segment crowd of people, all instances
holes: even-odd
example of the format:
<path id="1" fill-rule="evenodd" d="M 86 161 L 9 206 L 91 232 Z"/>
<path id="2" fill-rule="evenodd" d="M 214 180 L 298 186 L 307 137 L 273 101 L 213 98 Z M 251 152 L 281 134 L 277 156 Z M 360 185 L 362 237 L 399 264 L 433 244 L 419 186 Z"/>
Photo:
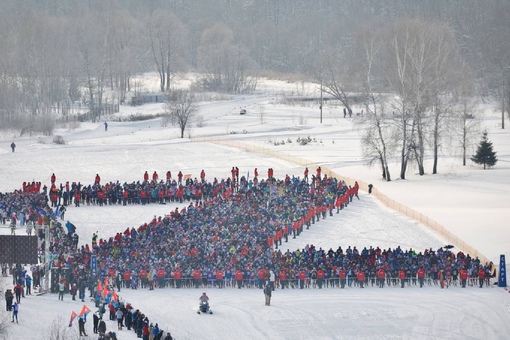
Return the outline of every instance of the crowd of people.
<path id="1" fill-rule="evenodd" d="M 255 168 L 253 179 L 248 180 L 233 167 L 231 173 L 226 179 L 207 181 L 203 170 L 199 179 L 183 176 L 181 171 L 174 180 L 169 170 L 162 180 L 155 171 L 150 178 L 147 171 L 141 180 L 130 183 L 110 182 L 103 184 L 98 174 L 90 186 L 74 182 L 57 185 L 55 174 L 51 176 L 50 189 L 38 182 L 24 182 L 21 190 L 0 195 L 0 215 L 4 224 L 10 220 L 24 226 L 29 220 L 32 226 L 51 224 L 50 261 L 62 279 L 51 285 L 56 293 L 61 282 L 84 302 L 86 289 L 93 296 L 97 289 L 97 284 L 106 278 L 111 286 L 116 288 L 149 289 L 172 287 L 254 287 L 263 288 L 268 284 L 273 288 L 309 288 L 409 286 L 437 285 L 443 287 L 458 284 L 464 287 L 476 283 L 481 287 L 496 275 L 493 263 L 482 264 L 479 259 L 450 249 L 416 251 L 412 249 L 370 247 L 359 250 L 353 247 L 326 250 L 309 245 L 302 249 L 283 251 L 283 242 L 296 237 L 324 219 L 332 218 L 359 196 L 357 182 L 351 187 L 344 182 L 322 174 L 319 167 L 309 180 L 307 168 L 302 178 L 287 176 L 281 180 L 273 177 L 273 169 L 268 169 L 268 177 L 262 178 Z M 100 206 L 115 204 L 149 204 L 179 202 L 181 207 L 171 211 L 167 215 L 156 217 L 141 226 L 130 226 L 107 239 L 94 238 L 91 243 L 78 246 L 76 228 L 65 227 L 58 220 L 66 206 L 85 204 Z M 37 266 L 34 277 L 34 286 L 39 284 L 45 273 Z M 38 230 L 43 255 L 45 248 L 43 230 Z M 96 266 L 92 264 L 92 254 L 97 259 Z"/>

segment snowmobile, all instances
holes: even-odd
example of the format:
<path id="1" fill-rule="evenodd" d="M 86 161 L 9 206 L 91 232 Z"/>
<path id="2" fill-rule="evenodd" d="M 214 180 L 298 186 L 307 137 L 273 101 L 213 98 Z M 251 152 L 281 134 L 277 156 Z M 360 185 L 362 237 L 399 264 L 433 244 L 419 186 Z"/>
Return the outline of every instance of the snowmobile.
<path id="1" fill-rule="evenodd" d="M 213 314 L 212 310 L 210 308 L 208 302 L 205 301 L 201 301 L 199 305 L 199 310 L 196 312 L 199 314 L 204 313 Z"/>

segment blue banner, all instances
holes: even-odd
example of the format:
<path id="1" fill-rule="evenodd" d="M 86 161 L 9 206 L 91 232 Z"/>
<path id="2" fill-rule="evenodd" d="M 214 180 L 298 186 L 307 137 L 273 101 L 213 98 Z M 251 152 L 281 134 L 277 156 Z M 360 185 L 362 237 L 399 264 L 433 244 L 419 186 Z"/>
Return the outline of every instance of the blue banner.
<path id="1" fill-rule="evenodd" d="M 95 276 L 97 273 L 97 259 L 96 255 L 92 255 L 91 258 L 91 264 L 92 274 Z"/>
<path id="2" fill-rule="evenodd" d="M 500 266 L 498 282 L 498 286 L 501 287 L 507 287 L 506 272 L 506 266 L 505 259 L 505 255 L 500 255 Z"/>

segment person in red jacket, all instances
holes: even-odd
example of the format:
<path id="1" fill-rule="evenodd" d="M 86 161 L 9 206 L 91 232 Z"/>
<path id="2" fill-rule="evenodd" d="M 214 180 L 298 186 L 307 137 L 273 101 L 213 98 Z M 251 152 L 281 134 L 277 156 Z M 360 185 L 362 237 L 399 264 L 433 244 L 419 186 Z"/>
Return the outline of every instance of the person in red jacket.
<path id="1" fill-rule="evenodd" d="M 193 277 L 195 288 L 198 288 L 201 284 L 201 271 L 199 269 L 195 269 L 193 273 Z"/>
<path id="2" fill-rule="evenodd" d="M 179 268 L 177 268 L 174 273 L 174 277 L 175 283 L 176 288 L 180 288 L 181 286 L 181 282 L 182 274 Z"/>
<path id="3" fill-rule="evenodd" d="M 346 280 L 346 273 L 345 269 L 342 268 L 339 273 L 340 287 L 341 289 L 345 288 Z"/>
<path id="4" fill-rule="evenodd" d="M 218 286 L 218 288 L 222 288 L 224 287 L 223 274 L 222 270 L 220 269 L 219 268 L 216 272 L 216 282 Z"/>
<path id="5" fill-rule="evenodd" d="M 377 273 L 377 286 L 378 284 L 379 288 L 383 288 L 384 287 L 385 277 L 385 272 L 383 268 L 380 268 Z"/>
<path id="6" fill-rule="evenodd" d="M 359 201 L 358 190 L 359 192 L 359 185 L 357 181 L 356 180 L 353 188 L 353 195 L 357 197 Z"/>
<path id="7" fill-rule="evenodd" d="M 306 276 L 306 274 L 304 270 L 301 270 L 299 274 L 299 283 L 300 289 L 303 289 L 305 284 Z"/>
<path id="8" fill-rule="evenodd" d="M 156 275 L 158 282 L 158 287 L 160 288 L 164 288 L 165 286 L 165 270 L 163 269 L 159 269 L 156 274 Z"/>
<path id="9" fill-rule="evenodd" d="M 483 268 L 484 267 L 480 267 L 479 272 L 478 270 L 479 287 L 482 288 L 483 286 L 485 276 L 485 272 Z"/>
<path id="10" fill-rule="evenodd" d="M 399 272 L 399 277 L 401 284 L 401 288 L 404 288 L 405 284 L 405 271 L 402 269 L 400 269 Z"/>
<path id="11" fill-rule="evenodd" d="M 141 287 L 144 288 L 148 286 L 148 274 L 146 270 L 144 269 L 143 268 L 140 272 Z"/>
<path id="12" fill-rule="evenodd" d="M 238 269 L 235 274 L 235 279 L 237 283 L 238 289 L 241 289 L 243 282 L 243 275 L 242 271 Z"/>
<path id="13" fill-rule="evenodd" d="M 264 268 L 260 268 L 262 269 L 259 269 L 258 274 L 257 272 L 258 284 L 259 288 L 262 289 L 264 288 L 266 281 L 266 272 Z"/>
<path id="14" fill-rule="evenodd" d="M 130 286 L 131 280 L 131 274 L 130 270 L 126 269 L 123 274 L 124 287 L 127 288 L 131 287 Z"/>
<path id="15" fill-rule="evenodd" d="M 425 271 L 421 266 L 418 270 L 417 274 L 420 287 L 421 288 L 422 288 L 424 284 L 425 272 Z"/>
<path id="16" fill-rule="evenodd" d="M 52 173 L 50 180 L 51 180 L 51 184 L 54 184 L 56 180 L 56 177 L 54 173 Z"/>
<path id="17" fill-rule="evenodd" d="M 360 287 L 360 288 L 364 288 L 365 275 L 363 271 L 361 270 L 359 270 L 357 274 L 357 280 Z"/>
<path id="18" fill-rule="evenodd" d="M 75 204 L 76 207 L 79 207 L 80 205 L 81 196 L 81 192 L 77 190 L 74 196 Z"/>
<path id="19" fill-rule="evenodd" d="M 287 282 L 286 271 L 283 269 L 282 269 L 279 274 L 279 279 L 282 290 L 283 288 L 284 290 L 287 285 Z"/>
<path id="20" fill-rule="evenodd" d="M 325 276 L 324 272 L 322 268 L 319 268 L 317 272 L 317 277 L 316 275 L 317 280 L 317 284 L 320 290 L 322 287 L 324 282 L 324 278 Z"/>
<path id="21" fill-rule="evenodd" d="M 465 268 L 461 268 L 459 272 L 459 276 L 461 283 L 462 288 L 466 288 L 466 285 L 468 277 L 468 273 L 466 269 Z"/>
<path id="22" fill-rule="evenodd" d="M 95 180 L 95 184 L 99 184 L 101 179 L 100 180 L 100 176 L 97 174 L 96 173 Z"/>
<path id="23" fill-rule="evenodd" d="M 149 176 L 147 171 L 146 170 L 143 176 L 144 180 L 144 181 L 148 181 L 149 180 Z"/>

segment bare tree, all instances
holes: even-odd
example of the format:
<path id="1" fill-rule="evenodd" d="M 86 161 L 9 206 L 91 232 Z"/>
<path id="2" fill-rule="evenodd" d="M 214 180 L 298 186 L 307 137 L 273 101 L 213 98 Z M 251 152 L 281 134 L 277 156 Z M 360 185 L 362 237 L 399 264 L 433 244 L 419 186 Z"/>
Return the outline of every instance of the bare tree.
<path id="1" fill-rule="evenodd" d="M 336 50 L 329 50 L 324 52 L 324 56 L 322 59 L 321 63 L 323 67 L 320 71 L 319 77 L 322 82 L 323 91 L 342 103 L 349 112 L 352 112 L 352 101 L 349 92 L 354 90 L 353 82 L 350 76 L 347 64 L 348 58 L 343 58 L 343 52 Z"/>
<path id="2" fill-rule="evenodd" d="M 111 27 L 112 13 L 111 3 L 105 1 L 103 10 L 97 15 L 86 11 L 81 18 L 77 22 L 75 34 L 79 44 L 79 50 L 82 60 L 82 75 L 84 79 L 84 86 L 87 90 L 87 103 L 92 120 L 100 119 L 102 110 L 108 71 L 108 67 L 112 56 L 110 52 Z"/>
<path id="3" fill-rule="evenodd" d="M 181 90 L 175 90 L 170 93 L 169 98 L 166 109 L 171 116 L 172 122 L 176 122 L 180 130 L 180 134 L 181 138 L 184 138 L 184 133 L 186 128 L 190 122 L 193 118 L 197 110 L 196 100 L 193 92 L 189 91 Z"/>
<path id="4" fill-rule="evenodd" d="M 389 145 L 394 139 L 392 135 L 393 128 L 391 123 L 387 118 L 384 111 L 385 103 L 383 96 L 374 91 L 373 80 L 373 74 L 382 49 L 382 38 L 374 26 L 361 31 L 357 35 L 355 40 L 356 44 L 354 49 L 355 53 L 356 67 L 362 85 L 366 114 L 356 121 L 365 129 L 363 133 L 362 142 L 364 155 L 369 159 L 370 164 L 375 161 L 379 161 L 382 171 L 382 177 L 387 181 L 391 181 L 391 176 L 388 164 Z"/>
<path id="5" fill-rule="evenodd" d="M 466 166 L 468 152 L 472 149 L 477 142 L 476 138 L 479 136 L 480 130 L 479 112 L 476 109 L 476 100 L 472 98 L 474 97 L 464 92 L 459 99 L 458 104 L 453 112 L 453 119 L 454 125 L 452 125 L 452 137 L 454 141 L 460 148 L 462 152 L 462 162 L 463 166 Z"/>
<path id="6" fill-rule="evenodd" d="M 123 103 L 126 98 L 126 92 L 131 91 L 131 79 L 134 74 L 139 71 L 144 59 L 142 51 L 143 47 L 139 41 L 142 40 L 141 31 L 141 23 L 133 18 L 126 10 L 116 12 L 112 19 L 112 40 L 110 52 L 112 55 L 110 69 L 110 81 L 112 89 L 118 89 L 120 102 Z"/>
<path id="7" fill-rule="evenodd" d="M 225 91 L 229 93 L 241 93 L 255 88 L 257 78 L 253 76 L 253 72 L 257 69 L 257 65 L 249 55 L 246 49 L 233 41 L 233 32 L 226 25 L 217 23 L 203 32 L 200 45 L 198 49 L 198 59 L 200 68 L 205 74 L 202 80 L 202 84 L 205 89 L 219 91 Z M 252 73 L 251 78 L 248 73 Z"/>
<path id="8" fill-rule="evenodd" d="M 176 17 L 174 13 L 167 11 L 158 11 L 153 13 L 148 19 L 148 27 L 150 42 L 150 48 L 153 58 L 160 80 L 160 91 L 164 92 L 169 90 L 172 76 L 183 63 L 185 50 L 185 44 L 187 33 L 185 28 L 181 21 Z"/>
<path id="9" fill-rule="evenodd" d="M 424 164 L 425 146 L 432 119 L 434 149 L 437 157 L 438 144 L 440 133 L 439 128 L 442 115 L 446 112 L 440 97 L 448 93 L 452 84 L 447 81 L 451 72 L 453 65 L 450 61 L 455 59 L 455 44 L 451 31 L 446 27 L 439 24 L 432 24 L 417 20 L 406 20 L 393 25 L 390 35 L 390 48 L 391 62 L 388 68 L 388 80 L 392 88 L 398 95 L 398 104 L 395 108 L 399 111 L 398 121 L 401 132 L 401 167 L 400 178 L 405 179 L 407 165 L 411 155 L 416 160 L 420 176 L 425 174 Z M 430 115 L 430 110 L 435 107 L 434 115 Z"/>
<path id="10" fill-rule="evenodd" d="M 79 339 L 79 337 L 75 330 L 69 328 L 65 320 L 61 316 L 54 320 L 53 320 L 52 324 L 45 330 L 45 334 L 43 339 L 50 340 L 66 340 Z"/>

